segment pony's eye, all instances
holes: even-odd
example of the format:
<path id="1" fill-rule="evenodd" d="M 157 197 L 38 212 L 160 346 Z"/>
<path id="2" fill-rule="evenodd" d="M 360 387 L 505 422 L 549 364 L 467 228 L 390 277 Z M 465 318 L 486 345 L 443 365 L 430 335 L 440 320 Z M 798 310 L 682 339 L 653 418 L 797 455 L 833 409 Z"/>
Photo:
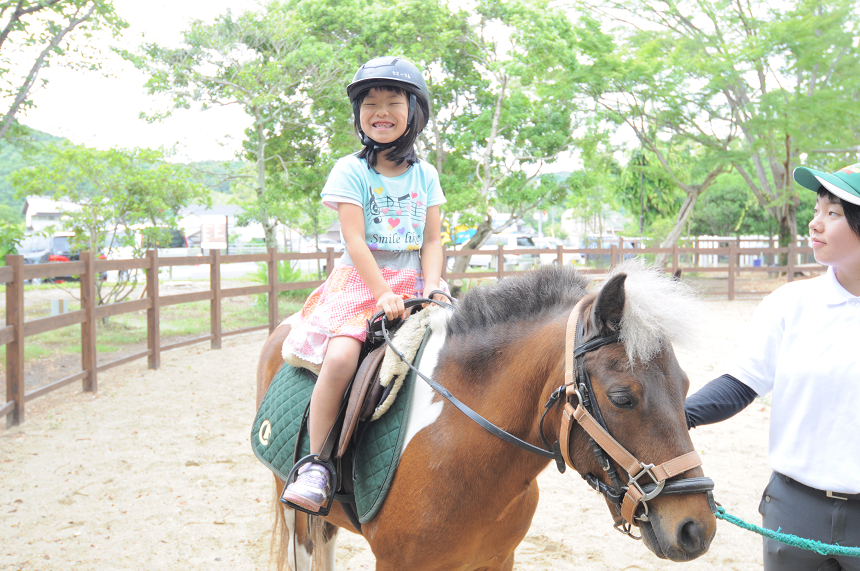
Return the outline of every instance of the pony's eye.
<path id="1" fill-rule="evenodd" d="M 619 395 L 610 395 L 609 399 L 614 406 L 621 408 L 632 408 L 634 405 L 633 401 L 626 395 L 621 394 Z"/>

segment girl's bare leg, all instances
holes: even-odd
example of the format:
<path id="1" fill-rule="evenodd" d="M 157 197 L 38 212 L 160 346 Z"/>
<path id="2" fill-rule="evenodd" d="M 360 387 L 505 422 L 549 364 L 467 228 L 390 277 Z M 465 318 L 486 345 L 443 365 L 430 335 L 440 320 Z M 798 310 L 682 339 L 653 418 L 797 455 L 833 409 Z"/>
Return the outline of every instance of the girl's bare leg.
<path id="1" fill-rule="evenodd" d="M 356 370 L 362 342 L 350 337 L 339 336 L 330 339 L 325 358 L 312 395 L 308 422 L 312 454 L 319 453 L 331 428 L 335 421 L 346 389 Z M 318 512 L 331 492 L 332 475 L 326 467 L 316 463 L 306 463 L 298 469 L 298 478 L 285 489 L 282 498 L 312 512 Z"/>
<path id="2" fill-rule="evenodd" d="M 346 388 L 356 372 L 362 343 L 354 338 L 346 336 L 337 336 L 330 339 L 328 345 L 322 367 L 314 388 L 311 400 L 308 421 L 309 425 L 310 447 L 311 453 L 319 453 L 330 430 L 336 419 Z"/>

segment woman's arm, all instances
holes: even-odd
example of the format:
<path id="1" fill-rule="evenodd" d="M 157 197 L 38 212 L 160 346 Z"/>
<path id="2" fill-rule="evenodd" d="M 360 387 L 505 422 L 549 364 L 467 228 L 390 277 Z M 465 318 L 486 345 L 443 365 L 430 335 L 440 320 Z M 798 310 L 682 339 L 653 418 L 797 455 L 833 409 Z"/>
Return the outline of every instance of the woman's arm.
<path id="1" fill-rule="evenodd" d="M 421 264 L 425 282 L 423 297 L 428 298 L 432 291 L 441 289 L 440 283 L 443 261 L 441 238 L 441 224 L 440 209 L 438 205 L 427 208 L 423 237 L 423 244 L 421 250 Z M 442 296 L 437 293 L 436 298 L 441 301 Z"/>
<path id="2" fill-rule="evenodd" d="M 757 395 L 753 389 L 730 375 L 725 374 L 708 383 L 701 389 L 686 399 L 684 407 L 688 428 L 694 428 L 699 425 L 711 424 L 725 420 L 737 414 L 751 403 Z"/>
<path id="3" fill-rule="evenodd" d="M 338 216 L 341 226 L 341 230 L 349 256 L 360 276 L 377 301 L 377 310 L 385 311 L 387 318 L 405 317 L 405 306 L 401 297 L 393 293 L 390 287 L 383 277 L 376 262 L 367 245 L 365 237 L 365 222 L 363 209 L 359 206 L 352 204 L 340 202 L 338 206 Z"/>

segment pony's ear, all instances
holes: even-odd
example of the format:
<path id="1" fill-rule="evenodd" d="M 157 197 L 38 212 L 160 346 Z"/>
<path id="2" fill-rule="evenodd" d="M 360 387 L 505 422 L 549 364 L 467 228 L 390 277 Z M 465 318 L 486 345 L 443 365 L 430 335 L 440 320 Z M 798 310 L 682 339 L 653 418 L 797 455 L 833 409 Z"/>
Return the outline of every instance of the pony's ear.
<path id="1" fill-rule="evenodd" d="M 625 288 L 626 274 L 620 274 L 607 281 L 601 289 L 593 306 L 592 320 L 595 330 L 605 334 L 617 330 L 622 319 L 625 302 Z"/>

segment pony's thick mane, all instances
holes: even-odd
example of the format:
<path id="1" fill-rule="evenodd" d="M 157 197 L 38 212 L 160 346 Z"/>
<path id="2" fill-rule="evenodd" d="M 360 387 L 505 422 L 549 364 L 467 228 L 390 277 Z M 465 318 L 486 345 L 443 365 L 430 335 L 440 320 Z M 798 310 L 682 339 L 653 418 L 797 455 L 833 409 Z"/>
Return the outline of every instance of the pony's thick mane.
<path id="1" fill-rule="evenodd" d="M 610 278 L 621 273 L 627 274 L 625 285 L 625 305 L 620 330 L 620 337 L 631 361 L 648 361 L 664 348 L 673 344 L 689 345 L 697 336 L 702 308 L 694 291 L 680 281 L 676 281 L 659 269 L 647 266 L 637 259 L 630 259 L 617 266 L 610 274 Z M 474 288 L 465 295 L 447 322 L 448 336 L 460 335 L 518 321 L 539 319 L 545 311 L 570 310 L 576 302 L 586 294 L 589 278 L 570 267 L 545 266 L 526 273 L 510 277 L 490 286 Z"/>
<path id="2" fill-rule="evenodd" d="M 648 361 L 665 347 L 672 344 L 689 345 L 693 343 L 698 333 L 702 308 L 694 290 L 659 269 L 645 265 L 637 259 L 630 259 L 616 266 L 610 274 L 610 278 L 621 273 L 627 274 L 625 285 L 625 305 L 620 330 L 620 337 L 631 361 Z"/>
<path id="3" fill-rule="evenodd" d="M 532 271 L 510 277 L 490 286 L 471 289 L 462 299 L 448 322 L 448 336 L 454 336 L 488 328 L 496 325 L 526 320 L 534 320 L 546 311 L 563 307 L 571 308 L 581 298 L 585 295 L 589 278 L 569 267 L 545 266 Z"/>

